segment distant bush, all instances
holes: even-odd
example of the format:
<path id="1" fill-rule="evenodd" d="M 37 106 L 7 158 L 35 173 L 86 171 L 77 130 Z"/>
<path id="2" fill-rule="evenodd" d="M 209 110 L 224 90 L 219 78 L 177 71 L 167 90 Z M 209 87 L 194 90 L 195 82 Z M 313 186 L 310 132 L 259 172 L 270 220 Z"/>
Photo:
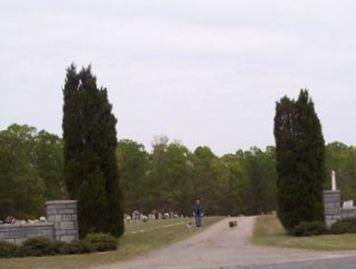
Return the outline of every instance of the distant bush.
<path id="1" fill-rule="evenodd" d="M 3 258 L 14 257 L 16 255 L 17 251 L 18 248 L 16 244 L 7 242 L 5 241 L 0 241 L 0 257 Z"/>
<path id="2" fill-rule="evenodd" d="M 294 236 L 300 237 L 301 236 L 308 236 L 319 235 L 325 233 L 326 230 L 325 225 L 323 222 L 319 221 L 312 221 L 310 222 L 302 222 L 300 223 L 292 229 L 290 233 Z"/>
<path id="3" fill-rule="evenodd" d="M 356 220 L 355 218 L 351 218 L 349 219 L 345 219 L 337 221 L 335 224 L 333 224 L 330 230 L 330 233 L 335 234 L 354 233 L 356 233 Z"/>

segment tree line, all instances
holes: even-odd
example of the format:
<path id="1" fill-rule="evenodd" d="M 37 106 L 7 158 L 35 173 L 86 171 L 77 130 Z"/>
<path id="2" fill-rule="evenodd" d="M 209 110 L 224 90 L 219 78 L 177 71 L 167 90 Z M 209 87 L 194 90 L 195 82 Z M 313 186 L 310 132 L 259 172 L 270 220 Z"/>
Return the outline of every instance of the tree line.
<path id="1" fill-rule="evenodd" d="M 263 150 L 254 147 L 249 150 L 241 150 L 218 157 L 209 147 L 199 146 L 193 152 L 182 144 L 174 141 L 170 143 L 167 137 L 159 137 L 153 141 L 152 151 L 147 151 L 143 145 L 132 140 L 125 139 L 119 141 L 116 149 L 117 161 L 119 172 L 119 180 L 124 199 L 124 211 L 130 213 L 136 209 L 148 212 L 153 209 L 172 211 L 188 215 L 191 211 L 191 204 L 197 196 L 201 198 L 207 214 L 226 215 L 235 215 L 239 214 L 252 215 L 275 210 L 277 206 L 276 187 L 276 160 L 275 147 L 270 146 Z M 63 142 L 61 138 L 44 130 L 40 131 L 33 127 L 26 125 L 13 124 L 0 132 L 0 216 L 12 215 L 18 218 L 34 218 L 43 214 L 44 201 L 68 198 L 68 192 L 63 176 Z M 326 145 L 326 171 L 336 170 L 337 174 L 337 182 L 342 192 L 344 200 L 356 199 L 356 148 L 339 142 L 334 142 Z M 329 176 L 325 176 L 324 188 L 330 188 Z"/>
<path id="2" fill-rule="evenodd" d="M 153 209 L 187 215 L 191 214 L 193 201 L 197 198 L 201 199 L 207 214 L 212 215 L 234 215 L 243 214 L 252 215 L 274 210 L 276 206 L 276 193 L 275 152 L 273 147 L 268 147 L 264 150 L 254 148 L 246 151 L 240 150 L 233 154 L 227 154 L 219 158 L 208 146 L 199 146 L 193 152 L 179 142 L 169 142 L 168 138 L 163 136 L 155 139 L 152 145 L 152 152 L 148 154 L 143 145 L 131 140 L 123 140 L 119 142 L 117 150 L 121 184 L 124 194 L 125 208 L 128 213 L 136 209 L 147 212 Z"/>

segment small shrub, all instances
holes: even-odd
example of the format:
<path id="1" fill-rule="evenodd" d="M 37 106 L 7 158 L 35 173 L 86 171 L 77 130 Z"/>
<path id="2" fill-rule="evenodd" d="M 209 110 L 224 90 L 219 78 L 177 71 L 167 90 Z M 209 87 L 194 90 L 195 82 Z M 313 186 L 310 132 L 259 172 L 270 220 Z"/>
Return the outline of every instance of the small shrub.
<path id="1" fill-rule="evenodd" d="M 3 258 L 7 258 L 16 256 L 17 250 L 18 248 L 16 244 L 4 241 L 0 241 L 0 257 Z"/>
<path id="2" fill-rule="evenodd" d="M 69 248 L 68 248 L 70 252 L 69 254 L 76 254 L 91 253 L 96 251 L 95 247 L 88 241 L 84 239 L 82 240 L 75 240 L 70 243 L 69 244 Z"/>
<path id="3" fill-rule="evenodd" d="M 53 244 L 58 244 L 59 252 L 58 254 L 64 255 L 77 254 L 84 253 L 88 253 L 90 252 L 79 251 L 82 249 L 77 245 L 81 242 L 79 240 L 75 240 L 69 243 L 58 241 L 57 241 Z"/>
<path id="4" fill-rule="evenodd" d="M 94 250 L 95 251 L 100 251 L 98 252 L 105 251 L 116 250 L 118 246 L 118 242 L 117 239 L 109 234 L 99 233 L 91 233 L 93 234 L 88 234 L 86 238 L 81 241 L 84 241 L 90 245 Z"/>
<path id="5" fill-rule="evenodd" d="M 325 225 L 323 222 L 319 221 L 312 221 L 310 222 L 302 222 L 296 226 L 291 230 L 291 234 L 298 237 L 303 236 L 308 236 L 319 235 L 325 233 Z"/>
<path id="6" fill-rule="evenodd" d="M 60 255 L 71 254 L 70 244 L 66 243 L 67 242 L 57 241 L 52 241 L 49 246 L 49 251 L 51 254 L 52 255 Z"/>
<path id="7" fill-rule="evenodd" d="M 335 234 L 354 233 L 356 233 L 356 219 L 343 219 L 345 220 L 340 220 L 334 224 L 333 224 L 331 228 L 330 233 Z"/>
<path id="8" fill-rule="evenodd" d="M 36 256 L 53 255 L 57 254 L 58 251 L 53 248 L 53 242 L 47 238 L 45 237 L 31 237 L 24 241 L 22 245 L 18 248 L 18 256 Z"/>

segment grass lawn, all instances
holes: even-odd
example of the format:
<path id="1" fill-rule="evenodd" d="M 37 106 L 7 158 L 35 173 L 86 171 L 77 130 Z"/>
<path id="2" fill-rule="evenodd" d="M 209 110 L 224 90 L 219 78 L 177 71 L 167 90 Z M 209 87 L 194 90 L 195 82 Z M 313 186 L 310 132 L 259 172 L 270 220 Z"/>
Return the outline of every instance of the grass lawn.
<path id="1" fill-rule="evenodd" d="M 99 253 L 76 255 L 41 257 L 16 258 L 12 259 L 0 259 L 0 269 L 6 269 L 80 269 L 103 264 L 112 263 L 131 258 L 135 256 L 144 254 L 152 250 L 157 249 L 172 243 L 182 240 L 199 233 L 195 228 L 189 229 L 186 226 L 188 219 L 180 219 L 176 220 L 160 220 L 143 223 L 133 223 L 127 225 L 125 234 L 120 240 L 119 247 L 117 251 Z M 209 217 L 204 219 L 204 226 L 206 227 L 222 219 L 218 217 Z"/>
<path id="2" fill-rule="evenodd" d="M 307 237 L 295 237 L 287 235 L 284 229 L 275 215 L 266 215 L 264 216 L 260 216 L 256 218 L 253 235 L 251 239 L 251 243 L 256 245 L 293 248 L 297 248 L 317 250 L 356 250 L 356 234 L 328 235 L 323 235 Z"/>

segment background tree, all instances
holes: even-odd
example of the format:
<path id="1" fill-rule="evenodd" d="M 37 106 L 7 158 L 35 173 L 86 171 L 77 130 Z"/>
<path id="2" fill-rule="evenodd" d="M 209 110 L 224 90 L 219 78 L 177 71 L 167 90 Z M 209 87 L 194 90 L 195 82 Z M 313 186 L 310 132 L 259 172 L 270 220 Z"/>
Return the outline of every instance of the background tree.
<path id="1" fill-rule="evenodd" d="M 280 220 L 286 229 L 289 230 L 303 221 L 323 220 L 323 214 L 322 191 L 325 178 L 325 144 L 321 129 L 321 125 L 314 109 L 314 105 L 306 90 L 301 90 L 297 101 L 291 100 L 286 97 L 282 98 L 277 104 L 276 111 L 274 132 L 276 140 L 277 168 L 278 176 L 277 184 L 278 188 L 278 212 Z"/>
<path id="2" fill-rule="evenodd" d="M 39 175 L 34 164 L 34 159 L 33 150 L 36 133 L 36 129 L 25 125 L 19 125 L 15 124 L 10 126 L 5 130 L 0 132 L 0 219 L 8 215 L 12 215 L 19 219 L 24 218 L 31 218 L 41 214 L 44 201 L 44 181 Z"/>
<path id="3" fill-rule="evenodd" d="M 153 143 L 153 151 L 149 159 L 149 164 L 147 174 L 147 185 L 148 183 L 147 193 L 149 198 L 146 204 L 149 206 L 149 210 L 155 209 L 165 212 L 173 211 L 180 214 L 187 214 L 191 211 L 191 207 L 193 192 L 191 177 L 192 172 L 191 161 L 191 154 L 189 150 L 178 142 L 168 143 L 168 138 L 163 136 L 159 137 L 156 137 Z"/>
<path id="4" fill-rule="evenodd" d="M 206 146 L 200 146 L 195 149 L 194 154 L 193 164 L 194 168 L 193 175 L 193 183 L 195 194 L 195 196 L 200 198 L 205 208 L 205 214 L 217 214 L 219 210 L 219 203 L 215 202 L 220 199 L 219 190 L 221 187 L 221 182 L 219 182 L 220 174 L 218 161 L 218 157 L 214 154 L 210 148 Z"/>
<path id="5" fill-rule="evenodd" d="M 54 200 L 65 199 L 67 195 L 63 178 L 63 144 L 61 139 L 56 135 L 47 132 L 42 130 L 43 131 L 38 132 L 34 139 L 33 150 L 34 166 L 38 173 L 39 177 L 43 179 L 45 188 L 44 196 L 46 200 Z"/>
<path id="6" fill-rule="evenodd" d="M 111 112 L 112 107 L 108 100 L 106 88 L 97 88 L 96 77 L 92 75 L 90 67 L 84 68 L 78 73 L 73 65 L 68 68 L 64 89 L 63 126 L 64 154 L 64 173 L 70 197 L 78 199 L 79 230 L 81 238 L 90 232 L 107 232 L 119 237 L 124 231 L 123 218 L 122 195 L 119 188 L 119 179 L 116 155 L 117 140 L 115 127 L 116 119 Z"/>
<path id="7" fill-rule="evenodd" d="M 265 151 L 255 147 L 254 147 L 247 151 L 240 150 L 235 154 L 239 168 L 237 174 L 237 188 L 240 198 L 240 213 L 247 215 L 254 215 L 269 212 L 276 209 L 276 180 L 275 157 L 275 151 L 273 147 L 267 147 Z"/>
<path id="8" fill-rule="evenodd" d="M 126 139 L 119 141 L 117 149 L 117 158 L 119 170 L 121 186 L 122 190 L 124 194 L 124 207 L 126 212 L 132 212 L 137 209 L 142 210 L 147 209 L 145 200 L 147 196 L 147 192 L 149 188 L 145 180 L 146 178 L 146 172 L 148 168 L 148 158 L 149 156 L 145 149 L 143 145 L 131 140 Z"/>
<path id="9" fill-rule="evenodd" d="M 172 211 L 177 213 L 186 215 L 191 213 L 192 201 L 192 196 L 194 196 L 193 187 L 191 177 L 192 179 L 191 153 L 187 147 L 178 142 L 173 142 L 167 146 L 166 162 L 168 169 L 167 179 L 167 183 L 165 187 L 166 196 L 165 201 L 169 204 L 168 209 Z"/>

